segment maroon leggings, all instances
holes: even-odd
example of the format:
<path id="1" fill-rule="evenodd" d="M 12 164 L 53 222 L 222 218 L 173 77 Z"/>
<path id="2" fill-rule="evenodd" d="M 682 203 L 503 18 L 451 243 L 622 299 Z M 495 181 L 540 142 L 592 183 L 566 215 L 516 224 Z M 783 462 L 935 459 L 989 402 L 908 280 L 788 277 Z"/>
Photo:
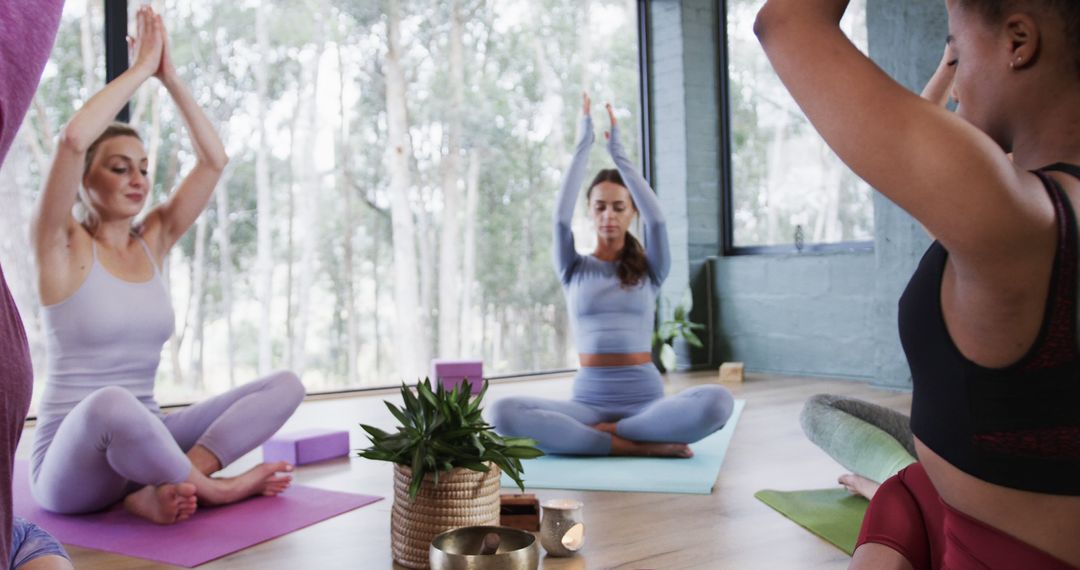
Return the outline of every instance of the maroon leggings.
<path id="1" fill-rule="evenodd" d="M 946 568 L 957 570 L 997 568 L 1070 569 L 1070 565 L 1007 534 L 972 518 L 950 507 L 940 498 L 920 463 L 914 463 L 883 483 L 871 501 L 862 525 L 856 548 L 866 543 L 879 543 L 896 550 L 909 561 L 916 570 Z"/>

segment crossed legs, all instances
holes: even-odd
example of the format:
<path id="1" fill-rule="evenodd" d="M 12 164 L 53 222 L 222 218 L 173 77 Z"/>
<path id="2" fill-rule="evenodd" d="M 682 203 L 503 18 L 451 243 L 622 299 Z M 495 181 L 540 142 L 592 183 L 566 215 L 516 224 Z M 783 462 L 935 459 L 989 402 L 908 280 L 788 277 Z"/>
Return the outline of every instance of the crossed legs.
<path id="1" fill-rule="evenodd" d="M 158 523 L 169 524 L 192 516 L 198 503 L 219 504 L 234 502 L 255 494 L 278 494 L 288 486 L 289 478 L 276 475 L 292 468 L 284 462 L 262 464 L 235 478 L 213 478 L 209 476 L 256 446 L 277 430 L 297 407 L 305 394 L 299 380 L 292 373 L 277 373 L 161 419 L 123 387 L 102 387 L 79 403 L 62 422 L 34 478 L 33 493 L 42 506 L 55 512 L 78 513 L 100 510 L 122 499 L 128 511 Z"/>
<path id="2" fill-rule="evenodd" d="M 710 385 L 691 388 L 679 394 L 651 402 L 630 411 L 591 406 L 578 401 L 561 401 L 529 397 L 511 397 L 496 401 L 492 407 L 492 422 L 501 434 L 529 437 L 537 440 L 540 448 L 549 453 L 577 455 L 646 455 L 688 457 L 693 455 L 687 444 L 695 442 L 723 427 L 733 410 L 733 399 L 725 388 Z"/>

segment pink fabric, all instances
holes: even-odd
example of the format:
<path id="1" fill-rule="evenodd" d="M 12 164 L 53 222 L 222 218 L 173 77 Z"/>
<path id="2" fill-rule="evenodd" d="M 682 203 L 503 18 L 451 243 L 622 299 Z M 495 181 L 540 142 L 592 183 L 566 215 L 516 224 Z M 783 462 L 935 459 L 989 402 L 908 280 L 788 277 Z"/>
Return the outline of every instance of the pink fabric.
<path id="1" fill-rule="evenodd" d="M 0 394 L 0 492 L 0 512 L 3 518 L 3 526 L 0 530 L 0 560 L 5 562 L 10 559 L 13 520 L 12 509 L 12 476 L 14 456 L 30 402 L 33 378 L 28 344 L 21 320 L 0 268 Z"/>
<path id="2" fill-rule="evenodd" d="M 63 0 L 0 0 L 0 166 L 4 160 L 32 99 L 53 44 L 63 6 Z M 0 530 L 0 562 L 10 560 L 12 529 L 12 480 L 13 460 L 30 402 L 33 379 L 28 345 L 21 319 L 0 268 L 0 514 L 2 518 Z M 23 228 L 9 228 L 5 231 L 23 231 Z"/>
<path id="3" fill-rule="evenodd" d="M 6 155 L 19 128 L 38 85 L 41 74 L 52 48 L 62 12 L 63 0 L 48 0 L 18 1 L 0 1 L 0 165 Z"/>

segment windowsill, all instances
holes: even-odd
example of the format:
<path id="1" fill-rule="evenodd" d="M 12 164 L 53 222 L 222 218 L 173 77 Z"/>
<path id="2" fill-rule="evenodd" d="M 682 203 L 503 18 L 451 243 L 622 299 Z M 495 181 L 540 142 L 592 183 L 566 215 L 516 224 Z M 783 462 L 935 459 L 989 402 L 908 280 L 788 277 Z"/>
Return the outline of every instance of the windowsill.
<path id="1" fill-rule="evenodd" d="M 722 257 L 763 256 L 796 257 L 847 254 L 870 254 L 874 252 L 874 241 L 853 241 L 851 242 L 843 242 L 823 244 L 806 244 L 802 251 L 797 251 L 794 245 L 743 246 L 728 248 L 723 252 Z"/>
<path id="2" fill-rule="evenodd" d="M 332 391 L 315 392 L 306 395 L 304 401 L 311 401 L 330 400 L 384 394 L 395 394 L 399 392 L 401 386 L 389 385 L 384 386 L 362 387 Z M 485 378 L 491 384 L 501 384 L 522 381 L 532 381 L 545 379 L 544 377 L 549 376 L 557 379 L 576 371 L 576 369 L 557 369 L 549 370 L 499 375 L 493 375 Z M 190 406 L 195 402 L 162 405 L 161 410 L 166 413 Z M 36 415 L 31 415 L 26 418 L 24 426 L 30 428 L 36 426 Z"/>

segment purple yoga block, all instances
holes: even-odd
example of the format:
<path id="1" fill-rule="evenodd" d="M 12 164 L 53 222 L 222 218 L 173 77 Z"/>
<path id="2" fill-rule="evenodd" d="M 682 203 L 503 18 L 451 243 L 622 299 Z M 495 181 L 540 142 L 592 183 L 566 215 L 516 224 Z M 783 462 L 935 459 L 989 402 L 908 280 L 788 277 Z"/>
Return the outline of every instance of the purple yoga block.
<path id="1" fill-rule="evenodd" d="M 349 435 L 347 431 L 341 430 L 317 429 L 308 429 L 299 431 L 279 434 L 275 435 L 262 446 L 264 462 L 281 461 L 286 461 L 294 465 L 301 465 L 349 455 Z"/>
<path id="2" fill-rule="evenodd" d="M 466 377 L 470 381 L 472 395 L 479 393 L 482 387 L 483 377 L 483 364 L 481 360 L 462 360 L 434 359 L 431 364 L 431 371 L 430 378 L 441 381 L 444 387 L 449 390 L 461 383 Z"/>

